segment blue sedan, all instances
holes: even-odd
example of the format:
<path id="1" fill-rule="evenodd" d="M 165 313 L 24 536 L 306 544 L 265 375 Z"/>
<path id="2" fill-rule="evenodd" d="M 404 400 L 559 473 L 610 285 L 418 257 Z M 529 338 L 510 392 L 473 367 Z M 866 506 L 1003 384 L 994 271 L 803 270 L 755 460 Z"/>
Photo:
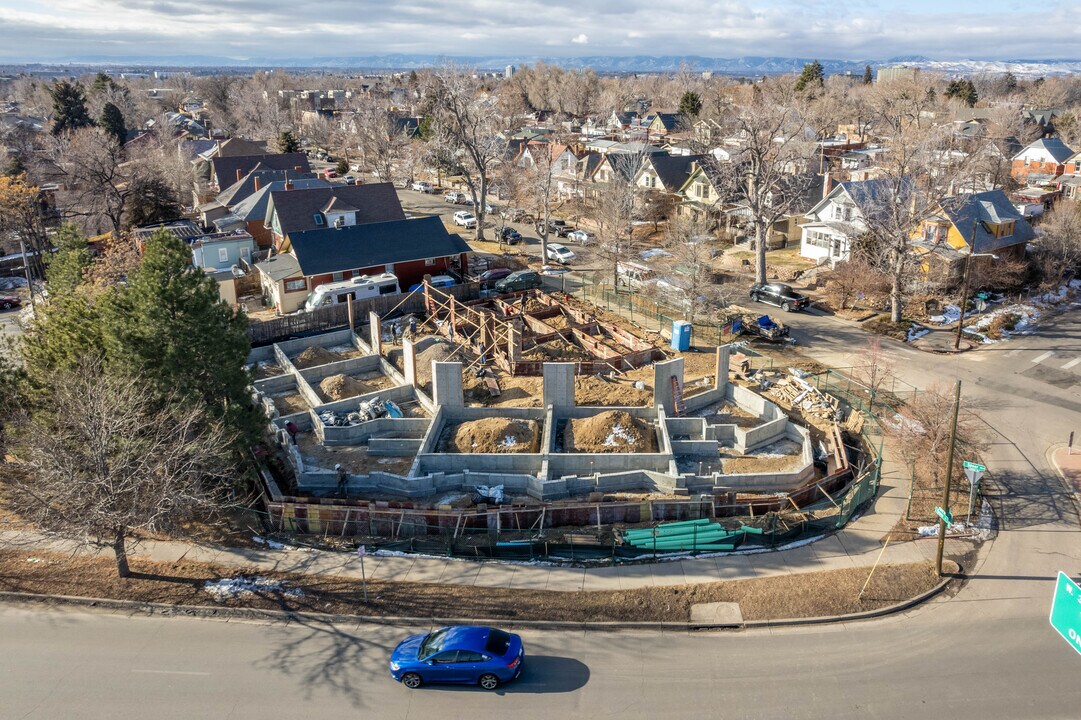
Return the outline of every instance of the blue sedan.
<path id="1" fill-rule="evenodd" d="M 490 627 L 470 626 L 451 626 L 423 635 L 414 635 L 401 642 L 392 653 L 389 665 L 391 676 L 409 688 L 417 688 L 426 683 L 479 684 L 483 689 L 493 690 L 501 683 L 516 679 L 521 672 L 524 658 L 524 649 L 520 636 Z"/>

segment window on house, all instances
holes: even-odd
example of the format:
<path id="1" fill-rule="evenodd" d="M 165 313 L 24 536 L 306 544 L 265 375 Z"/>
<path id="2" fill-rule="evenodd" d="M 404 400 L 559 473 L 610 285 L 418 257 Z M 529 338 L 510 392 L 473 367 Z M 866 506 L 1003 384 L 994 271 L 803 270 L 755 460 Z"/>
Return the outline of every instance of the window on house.
<path id="1" fill-rule="evenodd" d="M 306 280 L 302 278 L 301 279 L 291 280 L 287 280 L 285 283 L 285 292 L 291 292 L 302 291 L 307 289 Z"/>
<path id="2" fill-rule="evenodd" d="M 696 183 L 695 188 L 695 192 L 698 198 L 706 198 L 706 185 L 703 183 Z"/>
<path id="3" fill-rule="evenodd" d="M 425 260 L 425 265 L 428 266 L 433 266 L 437 263 L 436 262 L 434 258 L 429 258 Z"/>
<path id="4" fill-rule="evenodd" d="M 229 260 L 229 256 L 228 249 L 224 247 L 218 249 L 218 257 L 220 263 L 227 263 Z"/>
<path id="5" fill-rule="evenodd" d="M 345 279 L 344 272 L 335 272 L 332 276 L 332 282 L 339 282 Z"/>
<path id="6" fill-rule="evenodd" d="M 324 220 L 322 215 L 318 213 L 313 215 L 313 221 L 315 225 L 320 226 L 324 225 Z"/>

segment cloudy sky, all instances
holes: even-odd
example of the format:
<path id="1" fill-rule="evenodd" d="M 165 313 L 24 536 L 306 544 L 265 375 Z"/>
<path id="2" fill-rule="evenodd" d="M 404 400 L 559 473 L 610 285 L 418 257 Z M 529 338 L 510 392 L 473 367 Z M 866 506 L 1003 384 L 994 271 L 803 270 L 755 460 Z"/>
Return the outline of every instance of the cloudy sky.
<path id="1" fill-rule="evenodd" d="M 891 56 L 920 54 L 937 59 L 1075 58 L 1081 55 L 1081 0 L 1052 0 L 1038 5 L 1012 0 L 716 0 L 377 0 L 0 0 L 0 57 L 11 62 L 101 56 L 127 57 L 198 56 L 295 59 L 392 53 L 464 55 L 574 56 L 589 55 L 663 55 L 820 57 L 834 59 L 884 59 Z"/>

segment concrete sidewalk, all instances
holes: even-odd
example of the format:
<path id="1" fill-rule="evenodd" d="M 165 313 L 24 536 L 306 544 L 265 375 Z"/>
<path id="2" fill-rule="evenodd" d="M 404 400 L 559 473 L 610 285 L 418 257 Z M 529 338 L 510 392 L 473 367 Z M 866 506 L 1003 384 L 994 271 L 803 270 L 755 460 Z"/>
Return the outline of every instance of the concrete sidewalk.
<path id="1" fill-rule="evenodd" d="M 584 568 L 430 557 L 367 556 L 364 571 L 369 579 L 563 591 L 627 590 L 635 588 L 760 578 L 858 567 L 871 569 L 882 550 L 882 541 L 904 511 L 908 492 L 900 472 L 884 474 L 881 492 L 874 505 L 838 533 L 788 550 L 640 564 Z M 360 561 L 356 554 L 306 549 L 235 548 L 174 541 L 141 541 L 130 544 L 129 554 L 135 563 L 140 559 L 169 563 L 188 560 L 234 568 L 361 579 Z M 80 548 L 74 543 L 30 532 L 0 531 L 0 546 L 34 551 L 83 552 L 112 557 L 111 549 Z M 897 564 L 934 560 L 936 540 L 932 538 L 888 545 L 881 557 L 882 564 Z M 968 540 L 947 538 L 946 556 L 960 556 L 972 547 Z"/>

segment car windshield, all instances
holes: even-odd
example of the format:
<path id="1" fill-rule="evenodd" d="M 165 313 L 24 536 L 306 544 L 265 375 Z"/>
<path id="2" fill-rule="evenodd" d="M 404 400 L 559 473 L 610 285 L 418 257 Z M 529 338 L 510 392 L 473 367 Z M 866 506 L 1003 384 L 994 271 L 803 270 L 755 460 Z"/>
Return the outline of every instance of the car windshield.
<path id="1" fill-rule="evenodd" d="M 418 658 L 423 659 L 435 654 L 441 651 L 446 637 L 451 628 L 443 628 L 427 635 L 421 644 L 418 654 Z"/>

